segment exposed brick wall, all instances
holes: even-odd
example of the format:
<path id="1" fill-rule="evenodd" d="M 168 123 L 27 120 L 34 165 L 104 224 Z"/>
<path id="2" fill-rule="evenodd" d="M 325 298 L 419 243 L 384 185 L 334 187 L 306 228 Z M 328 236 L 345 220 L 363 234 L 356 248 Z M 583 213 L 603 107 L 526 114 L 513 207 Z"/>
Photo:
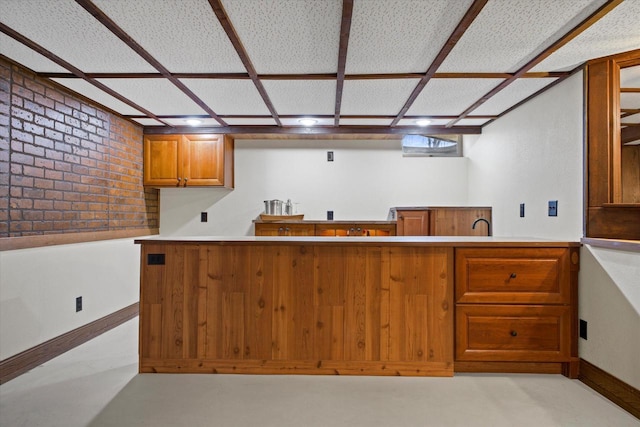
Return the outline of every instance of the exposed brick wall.
<path id="1" fill-rule="evenodd" d="M 158 190 L 144 190 L 142 183 L 142 128 L 71 94 L 21 68 L 0 59 L 0 237 L 11 237 L 74 232 L 101 231 L 158 227 Z"/>

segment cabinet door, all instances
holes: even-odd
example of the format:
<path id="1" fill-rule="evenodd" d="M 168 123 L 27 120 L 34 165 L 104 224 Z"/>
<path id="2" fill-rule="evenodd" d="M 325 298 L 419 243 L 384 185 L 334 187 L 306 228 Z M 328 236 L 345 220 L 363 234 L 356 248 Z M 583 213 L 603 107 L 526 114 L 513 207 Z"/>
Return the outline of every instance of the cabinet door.
<path id="1" fill-rule="evenodd" d="M 183 146 L 185 154 L 183 161 L 184 169 L 183 186 L 220 186 L 224 185 L 224 143 L 222 135 L 184 135 Z"/>
<path id="2" fill-rule="evenodd" d="M 491 223 L 491 208 L 435 208 L 431 211 L 430 224 L 431 235 L 444 236 L 490 236 L 489 227 L 485 222 L 481 221 L 477 223 L 475 229 L 473 227 L 474 222 L 478 219 L 483 218 Z"/>
<path id="3" fill-rule="evenodd" d="M 406 210 L 408 211 L 397 210 L 397 234 L 400 236 L 424 236 L 429 235 L 429 210 Z"/>
<path id="4" fill-rule="evenodd" d="M 354 235 L 355 231 L 355 224 L 335 224 L 330 223 L 326 224 L 316 224 L 315 231 L 315 236 L 346 237 L 344 236 Z"/>
<path id="5" fill-rule="evenodd" d="M 177 186 L 182 185 L 183 169 L 182 171 L 183 155 L 181 147 L 181 135 L 150 135 L 144 137 L 144 162 L 143 167 L 144 181 L 144 185 L 169 186 Z"/>

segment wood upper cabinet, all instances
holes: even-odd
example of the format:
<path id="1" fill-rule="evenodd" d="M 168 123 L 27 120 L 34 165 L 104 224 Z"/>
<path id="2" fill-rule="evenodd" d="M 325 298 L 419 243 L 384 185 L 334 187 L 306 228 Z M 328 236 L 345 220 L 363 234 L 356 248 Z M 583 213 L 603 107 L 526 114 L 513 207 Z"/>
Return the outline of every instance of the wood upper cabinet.
<path id="1" fill-rule="evenodd" d="M 425 236 L 430 235 L 429 225 L 430 221 L 429 222 L 430 210 L 397 210 L 396 216 L 397 226 L 397 234 L 400 236 Z"/>
<path id="2" fill-rule="evenodd" d="M 393 222 L 381 223 L 353 223 L 322 221 L 318 222 L 310 221 L 289 221 L 279 221 L 275 222 L 255 222 L 255 236 L 329 236 L 333 237 L 348 236 L 354 237 L 373 236 L 396 236 L 396 226 Z"/>
<path id="3" fill-rule="evenodd" d="M 484 236 L 491 235 L 489 225 L 483 221 L 479 221 L 474 230 L 473 225 L 476 220 L 483 219 L 491 223 L 491 207 L 426 207 L 422 209 L 396 209 L 397 227 L 397 231 L 398 235 L 410 236 L 419 236 L 423 235 L 438 236 Z"/>
<path id="4" fill-rule="evenodd" d="M 357 223 L 351 224 L 341 224 L 324 223 L 315 225 L 315 236 L 341 236 L 352 237 L 375 236 L 396 236 L 396 227 L 392 224 L 361 224 Z"/>
<path id="5" fill-rule="evenodd" d="M 144 139 L 144 185 L 156 187 L 177 187 L 210 186 L 233 188 L 233 139 L 227 135 L 146 135 Z"/>

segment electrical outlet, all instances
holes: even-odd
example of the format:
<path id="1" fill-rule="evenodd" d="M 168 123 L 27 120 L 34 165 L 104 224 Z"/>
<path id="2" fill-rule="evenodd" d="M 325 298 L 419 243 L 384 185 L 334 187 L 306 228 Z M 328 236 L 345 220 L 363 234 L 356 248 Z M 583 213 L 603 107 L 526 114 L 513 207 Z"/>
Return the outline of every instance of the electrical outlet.
<path id="1" fill-rule="evenodd" d="M 82 303 L 82 296 L 78 296 L 80 297 L 76 297 L 76 312 L 82 311 L 83 308 Z"/>
<path id="2" fill-rule="evenodd" d="M 327 220 L 333 220 L 334 216 L 334 211 L 330 211 L 332 210 L 328 211 L 327 212 Z"/>
<path id="3" fill-rule="evenodd" d="M 201 212 L 200 219 L 201 222 L 207 222 L 208 220 L 208 213 L 206 212 Z"/>
<path id="4" fill-rule="evenodd" d="M 525 217 L 525 205 L 526 204 L 522 203 L 520 205 L 520 217 Z"/>
<path id="5" fill-rule="evenodd" d="M 580 319 L 579 322 L 579 337 L 583 339 L 587 340 L 587 321 Z"/>
<path id="6" fill-rule="evenodd" d="M 334 152 L 332 151 L 328 151 L 327 154 L 327 161 L 329 162 L 333 162 L 334 160 Z"/>
<path id="7" fill-rule="evenodd" d="M 558 216 L 558 201 L 556 200 L 554 201 L 549 201 L 548 204 L 548 216 Z"/>

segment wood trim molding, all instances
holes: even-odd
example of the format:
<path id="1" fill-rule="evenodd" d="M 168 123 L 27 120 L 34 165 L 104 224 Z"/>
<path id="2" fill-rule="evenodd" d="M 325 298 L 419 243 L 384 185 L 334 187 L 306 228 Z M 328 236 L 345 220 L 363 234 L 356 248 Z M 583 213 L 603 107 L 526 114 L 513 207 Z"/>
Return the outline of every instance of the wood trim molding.
<path id="1" fill-rule="evenodd" d="M 338 60 L 338 67 L 336 83 L 335 111 L 334 120 L 334 125 L 339 126 L 342 99 L 348 48 L 353 8 L 353 0 L 344 0 L 343 4 L 340 37 Z"/>
<path id="2" fill-rule="evenodd" d="M 580 358 L 580 371 L 579 380 L 636 417 L 640 419 L 640 390 L 635 388 L 587 361 Z"/>
<path id="3" fill-rule="evenodd" d="M 69 244 L 129 238 L 159 234 L 159 229 L 154 229 L 142 228 L 140 229 L 134 229 L 75 233 L 68 233 L 18 237 L 0 238 L 0 252 L 3 251 Z"/>
<path id="4" fill-rule="evenodd" d="M 4 360 L 0 361 L 0 384 L 3 384 L 56 357 L 108 331 L 137 316 L 139 312 L 139 303 L 137 302 L 106 316 L 47 341 Z"/>

